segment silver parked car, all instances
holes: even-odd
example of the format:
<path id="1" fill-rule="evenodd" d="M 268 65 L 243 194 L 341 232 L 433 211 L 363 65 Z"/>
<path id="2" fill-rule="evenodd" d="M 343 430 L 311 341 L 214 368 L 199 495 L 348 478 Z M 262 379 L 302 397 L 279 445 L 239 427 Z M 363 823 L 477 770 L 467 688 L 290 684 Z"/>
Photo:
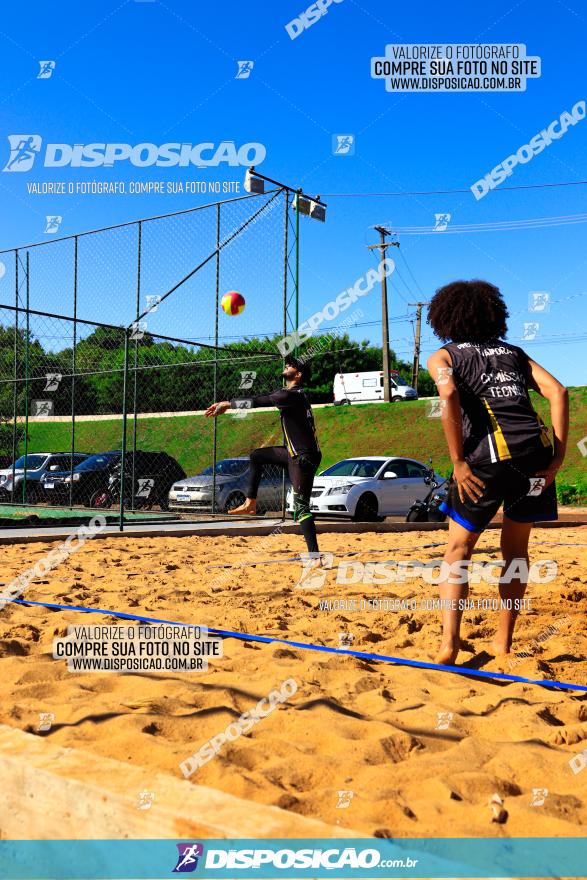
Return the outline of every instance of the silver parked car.
<path id="1" fill-rule="evenodd" d="M 244 503 L 249 473 L 250 461 L 248 457 L 221 459 L 216 463 L 215 474 L 216 499 L 215 510 L 219 512 L 226 512 Z M 212 505 L 214 474 L 213 467 L 210 466 L 197 475 L 176 481 L 169 492 L 169 510 L 194 510 L 211 511 Z M 264 466 L 257 499 L 258 503 L 257 508 L 259 512 L 280 510 L 282 506 L 282 495 L 283 477 L 280 469 L 270 466 Z M 285 492 L 292 486 L 286 475 Z"/>

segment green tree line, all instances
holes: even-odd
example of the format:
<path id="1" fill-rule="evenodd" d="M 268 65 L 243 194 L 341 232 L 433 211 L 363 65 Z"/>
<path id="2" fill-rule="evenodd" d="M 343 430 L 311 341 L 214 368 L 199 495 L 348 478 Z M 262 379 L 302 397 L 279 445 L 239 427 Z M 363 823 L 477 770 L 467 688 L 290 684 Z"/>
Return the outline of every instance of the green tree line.
<path id="1" fill-rule="evenodd" d="M 122 411 L 124 372 L 124 330 L 98 327 L 73 347 L 51 350 L 29 333 L 28 346 L 25 328 L 3 327 L 0 331 L 0 420 L 13 418 L 15 403 L 17 415 L 33 414 L 32 400 L 52 400 L 54 415 L 70 415 L 73 404 L 76 415 L 96 415 Z M 254 338 L 231 344 L 217 351 L 213 347 L 193 346 L 161 340 L 145 333 L 141 339 L 129 340 L 129 368 L 127 378 L 127 407 L 128 411 L 148 412 L 175 412 L 202 409 L 214 400 L 266 392 L 280 384 L 281 360 L 277 348 L 278 336 L 270 340 Z M 358 342 L 345 335 L 336 338 L 326 337 L 308 341 L 298 354 L 313 353 L 309 361 L 313 373 L 307 387 L 313 402 L 332 402 L 334 377 L 337 372 L 381 370 L 382 351 L 367 341 Z M 411 366 L 391 352 L 390 367 L 407 381 L 411 382 Z M 422 396 L 435 393 L 428 372 L 421 370 L 419 389 Z"/>

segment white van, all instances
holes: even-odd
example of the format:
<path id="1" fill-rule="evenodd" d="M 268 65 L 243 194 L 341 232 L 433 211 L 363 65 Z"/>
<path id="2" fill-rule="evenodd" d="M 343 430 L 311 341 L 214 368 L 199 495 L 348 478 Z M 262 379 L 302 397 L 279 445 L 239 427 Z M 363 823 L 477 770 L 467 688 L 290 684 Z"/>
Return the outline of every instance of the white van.
<path id="1" fill-rule="evenodd" d="M 375 402 L 384 400 L 384 375 L 382 371 L 372 371 L 344 374 L 336 374 L 334 381 L 334 404 L 348 404 L 352 402 Z M 394 402 L 418 399 L 417 391 L 405 382 L 396 371 L 391 371 L 390 376 L 390 398 Z"/>

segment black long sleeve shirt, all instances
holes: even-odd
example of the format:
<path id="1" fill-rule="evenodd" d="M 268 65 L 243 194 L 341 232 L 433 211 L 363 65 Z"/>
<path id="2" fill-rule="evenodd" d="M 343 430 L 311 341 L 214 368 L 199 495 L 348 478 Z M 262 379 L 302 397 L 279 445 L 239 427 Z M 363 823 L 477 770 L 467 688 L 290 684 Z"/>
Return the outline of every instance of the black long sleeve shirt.
<path id="1" fill-rule="evenodd" d="M 270 407 L 275 406 L 279 410 L 285 442 L 289 455 L 293 457 L 302 453 L 315 453 L 320 451 L 312 410 L 305 390 L 300 386 L 295 386 L 291 388 L 280 388 L 266 395 L 230 400 L 231 408 L 242 408 L 246 399 L 246 408 Z"/>

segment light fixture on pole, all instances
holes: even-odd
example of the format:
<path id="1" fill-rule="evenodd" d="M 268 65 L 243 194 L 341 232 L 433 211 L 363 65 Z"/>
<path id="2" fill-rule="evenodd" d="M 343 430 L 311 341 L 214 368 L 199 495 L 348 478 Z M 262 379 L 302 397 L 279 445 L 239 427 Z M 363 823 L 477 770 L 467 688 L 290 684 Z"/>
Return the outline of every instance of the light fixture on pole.
<path id="1" fill-rule="evenodd" d="M 264 178 L 256 174 L 254 167 L 253 165 L 246 171 L 244 185 L 245 191 L 256 194 L 264 194 L 265 189 L 264 186 Z"/>

